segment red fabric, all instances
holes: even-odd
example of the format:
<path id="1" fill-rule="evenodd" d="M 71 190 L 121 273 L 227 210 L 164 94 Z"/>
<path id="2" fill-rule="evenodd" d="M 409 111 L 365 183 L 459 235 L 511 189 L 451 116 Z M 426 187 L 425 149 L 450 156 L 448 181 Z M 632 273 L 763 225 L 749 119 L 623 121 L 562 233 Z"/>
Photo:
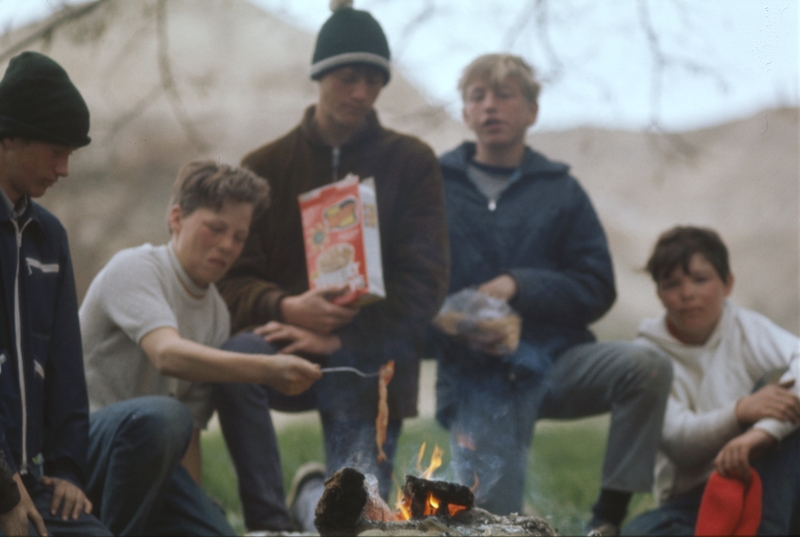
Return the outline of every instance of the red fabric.
<path id="1" fill-rule="evenodd" d="M 715 471 L 711 476 L 706 486 L 700 505 L 695 531 L 695 536 L 726 535 L 755 535 L 761 520 L 762 504 L 762 485 L 759 475 L 751 468 L 751 480 L 749 485 L 737 479 L 730 479 L 723 477 Z"/>

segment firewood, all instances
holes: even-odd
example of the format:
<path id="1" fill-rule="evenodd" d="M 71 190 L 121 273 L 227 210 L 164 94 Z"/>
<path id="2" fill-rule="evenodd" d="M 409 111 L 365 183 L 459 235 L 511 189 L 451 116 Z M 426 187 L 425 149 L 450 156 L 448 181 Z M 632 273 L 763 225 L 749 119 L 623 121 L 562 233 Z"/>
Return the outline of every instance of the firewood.
<path id="1" fill-rule="evenodd" d="M 330 476 L 325 482 L 325 489 L 316 507 L 314 524 L 321 535 L 352 535 L 358 521 L 367 502 L 367 491 L 364 485 L 365 475 L 352 468 L 343 468 Z"/>
<path id="2" fill-rule="evenodd" d="M 449 506 L 454 505 L 470 509 L 474 506 L 474 494 L 468 487 L 451 482 L 429 480 L 408 475 L 403 489 L 403 493 L 406 499 L 410 499 L 410 509 L 412 518 L 419 518 L 425 515 L 425 509 L 431 494 L 438 500 L 439 505 L 434 514 L 450 517 Z"/>

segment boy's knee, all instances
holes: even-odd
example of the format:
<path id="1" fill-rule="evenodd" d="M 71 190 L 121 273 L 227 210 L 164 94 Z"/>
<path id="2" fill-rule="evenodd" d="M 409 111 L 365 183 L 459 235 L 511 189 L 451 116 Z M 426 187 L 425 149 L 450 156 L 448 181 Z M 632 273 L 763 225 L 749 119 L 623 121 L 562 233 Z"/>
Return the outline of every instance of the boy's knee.
<path id="1" fill-rule="evenodd" d="M 181 449 L 188 445 L 193 429 L 193 420 L 190 412 L 184 404 L 170 397 L 162 396 L 142 397 L 138 407 L 131 417 L 129 423 L 135 434 L 147 439 L 149 445 L 160 446 L 164 449 L 174 448 Z"/>
<path id="2" fill-rule="evenodd" d="M 249 354 L 276 354 L 277 350 L 272 344 L 265 341 L 263 337 L 251 332 L 244 332 L 236 335 L 227 340 L 221 345 L 221 349 L 234 352 L 239 352 Z"/>
<path id="3" fill-rule="evenodd" d="M 668 394 L 671 388 L 673 377 L 673 370 L 671 362 L 668 358 L 658 351 L 641 345 L 632 344 L 631 349 L 631 365 L 639 380 L 646 389 L 659 393 Z"/>

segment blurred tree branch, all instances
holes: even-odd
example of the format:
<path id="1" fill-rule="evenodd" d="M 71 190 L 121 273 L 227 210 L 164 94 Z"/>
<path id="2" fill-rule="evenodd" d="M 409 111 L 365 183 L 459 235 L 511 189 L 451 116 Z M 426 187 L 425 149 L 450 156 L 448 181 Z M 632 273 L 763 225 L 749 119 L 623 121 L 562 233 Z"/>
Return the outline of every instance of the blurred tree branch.
<path id="1" fill-rule="evenodd" d="M 186 111 L 174 79 L 168 49 L 167 17 L 166 0 L 158 0 L 157 4 L 156 15 L 158 58 L 158 62 L 161 84 L 165 92 L 173 112 L 188 138 L 198 152 L 202 152 L 210 146 L 200 134 Z"/>
<path id="2" fill-rule="evenodd" d="M 36 28 L 34 32 L 14 43 L 0 53 L 0 62 L 4 62 L 30 46 L 40 41 L 49 41 L 54 31 L 64 24 L 81 18 L 95 10 L 95 9 L 110 0 L 95 0 L 92 2 L 76 7 L 65 5 L 60 12 L 44 25 Z"/>
<path id="3" fill-rule="evenodd" d="M 157 58 L 160 86 L 155 87 L 134 105 L 130 111 L 117 119 L 111 127 L 110 135 L 113 136 L 150 107 L 162 93 L 166 96 L 169 105 L 186 136 L 197 152 L 205 151 L 209 146 L 195 126 L 186 110 L 176 84 L 169 53 L 167 10 L 167 0 L 156 0 L 155 13 Z M 110 0 L 95 0 L 89 3 L 75 7 L 63 3 L 61 10 L 34 30 L 13 43 L 0 52 L 0 62 L 5 61 L 22 51 L 41 41 L 48 42 L 56 31 L 67 24 L 85 17 Z"/>

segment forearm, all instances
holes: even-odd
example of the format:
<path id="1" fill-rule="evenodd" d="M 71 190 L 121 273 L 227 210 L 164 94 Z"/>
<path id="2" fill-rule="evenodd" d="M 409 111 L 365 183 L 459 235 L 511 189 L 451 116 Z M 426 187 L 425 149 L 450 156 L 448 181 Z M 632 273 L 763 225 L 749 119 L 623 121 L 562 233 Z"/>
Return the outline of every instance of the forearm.
<path id="1" fill-rule="evenodd" d="M 183 338 L 171 338 L 152 345 L 152 350 L 145 349 L 159 372 L 165 375 L 196 382 L 237 382 L 270 383 L 274 377 L 277 366 L 274 356 L 239 353 L 212 348 Z"/>
<path id="2" fill-rule="evenodd" d="M 733 405 L 706 413 L 696 414 L 685 409 L 681 410 L 674 408 L 674 403 L 670 400 L 667 410 L 661 444 L 662 449 L 677 465 L 687 467 L 707 463 L 713 459 L 724 445 L 742 432 L 737 422 Z"/>

